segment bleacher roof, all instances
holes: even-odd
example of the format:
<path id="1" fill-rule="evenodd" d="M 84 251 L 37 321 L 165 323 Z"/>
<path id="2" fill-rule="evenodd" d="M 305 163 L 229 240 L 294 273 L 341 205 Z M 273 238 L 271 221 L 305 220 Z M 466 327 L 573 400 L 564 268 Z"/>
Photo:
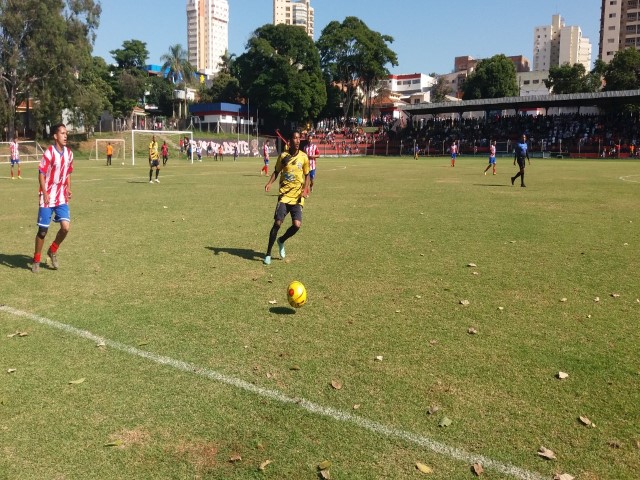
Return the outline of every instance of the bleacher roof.
<path id="1" fill-rule="evenodd" d="M 566 106 L 578 107 L 595 106 L 599 107 L 608 106 L 620 106 L 632 103 L 640 103 L 640 90 L 626 90 L 622 91 L 616 91 L 592 93 L 568 94 L 556 94 L 519 97 L 507 97 L 488 99 L 464 100 L 459 102 L 421 103 L 398 107 L 403 111 L 411 115 L 419 115 L 445 113 L 461 113 L 475 111 L 506 110 L 521 110 L 539 108 L 546 108 Z"/>

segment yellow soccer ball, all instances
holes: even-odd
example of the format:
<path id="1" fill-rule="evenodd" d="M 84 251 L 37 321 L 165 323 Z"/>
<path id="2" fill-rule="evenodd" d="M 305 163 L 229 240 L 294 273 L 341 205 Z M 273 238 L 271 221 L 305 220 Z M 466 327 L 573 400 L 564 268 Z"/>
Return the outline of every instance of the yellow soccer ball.
<path id="1" fill-rule="evenodd" d="M 299 308 L 303 306 L 306 302 L 307 298 L 307 294 L 306 290 L 304 286 L 300 281 L 294 281 L 289 284 L 287 291 L 288 302 L 291 306 L 295 308 Z"/>

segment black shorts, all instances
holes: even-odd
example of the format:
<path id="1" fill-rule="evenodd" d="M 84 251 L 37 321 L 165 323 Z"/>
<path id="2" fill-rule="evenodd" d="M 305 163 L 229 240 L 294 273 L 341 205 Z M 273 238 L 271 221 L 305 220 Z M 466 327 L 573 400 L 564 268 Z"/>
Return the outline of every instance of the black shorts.
<path id="1" fill-rule="evenodd" d="M 278 202 L 275 209 L 274 216 L 274 220 L 279 221 L 283 221 L 287 214 L 291 214 L 292 220 L 302 221 L 302 206 L 299 204 L 289 204 Z"/>
<path id="2" fill-rule="evenodd" d="M 517 158 L 517 162 L 520 169 L 524 169 L 525 168 L 526 158 Z"/>
<path id="3" fill-rule="evenodd" d="M 150 164 L 151 168 L 156 167 L 160 166 L 159 165 L 159 160 L 151 160 Z"/>

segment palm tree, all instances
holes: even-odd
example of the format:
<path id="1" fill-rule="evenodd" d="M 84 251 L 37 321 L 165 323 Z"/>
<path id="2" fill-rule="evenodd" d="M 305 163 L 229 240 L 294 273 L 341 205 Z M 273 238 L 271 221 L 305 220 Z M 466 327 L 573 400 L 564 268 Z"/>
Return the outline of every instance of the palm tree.
<path id="1" fill-rule="evenodd" d="M 162 69 L 171 80 L 174 85 L 184 86 L 185 92 L 185 104 L 184 115 L 186 118 L 187 108 L 187 101 L 186 88 L 195 72 L 195 68 L 189 63 L 187 51 L 183 48 L 181 44 L 177 44 L 169 47 L 169 52 L 161 56 L 160 60 L 163 62 Z"/>
<path id="2" fill-rule="evenodd" d="M 218 65 L 219 73 L 231 74 L 231 70 L 233 65 L 235 61 L 236 55 L 231 53 L 227 50 L 225 50 L 225 53 L 220 57 L 220 61 Z"/>

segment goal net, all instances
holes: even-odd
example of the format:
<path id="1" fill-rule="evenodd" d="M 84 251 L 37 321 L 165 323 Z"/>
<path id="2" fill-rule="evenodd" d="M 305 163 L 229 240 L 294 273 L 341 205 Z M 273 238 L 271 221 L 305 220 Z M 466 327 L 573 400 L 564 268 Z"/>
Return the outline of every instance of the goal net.
<path id="1" fill-rule="evenodd" d="M 45 150 L 34 140 L 26 140 L 24 141 L 18 141 L 18 146 L 19 158 L 22 163 L 28 163 L 39 162 Z M 10 142 L 0 142 L 0 163 L 10 163 Z"/>
<path id="2" fill-rule="evenodd" d="M 126 156 L 126 143 L 124 139 L 96 139 L 95 141 L 94 152 L 91 153 L 90 158 L 106 162 L 107 156 L 107 147 L 110 143 L 113 148 L 112 162 L 125 162 Z"/>
<path id="3" fill-rule="evenodd" d="M 184 144 L 186 138 L 188 144 L 193 144 L 193 131 L 163 130 L 132 130 L 131 133 L 132 138 L 131 143 L 131 164 L 135 165 L 136 156 L 142 162 L 147 161 L 149 156 L 149 145 L 154 135 L 158 146 L 158 151 L 161 160 L 162 156 L 161 152 L 163 143 L 166 142 L 169 150 L 169 159 L 185 159 L 193 163 L 193 149 L 188 150 Z M 181 152 L 181 142 L 183 147 Z M 189 150 L 190 155 L 186 154 Z"/>

